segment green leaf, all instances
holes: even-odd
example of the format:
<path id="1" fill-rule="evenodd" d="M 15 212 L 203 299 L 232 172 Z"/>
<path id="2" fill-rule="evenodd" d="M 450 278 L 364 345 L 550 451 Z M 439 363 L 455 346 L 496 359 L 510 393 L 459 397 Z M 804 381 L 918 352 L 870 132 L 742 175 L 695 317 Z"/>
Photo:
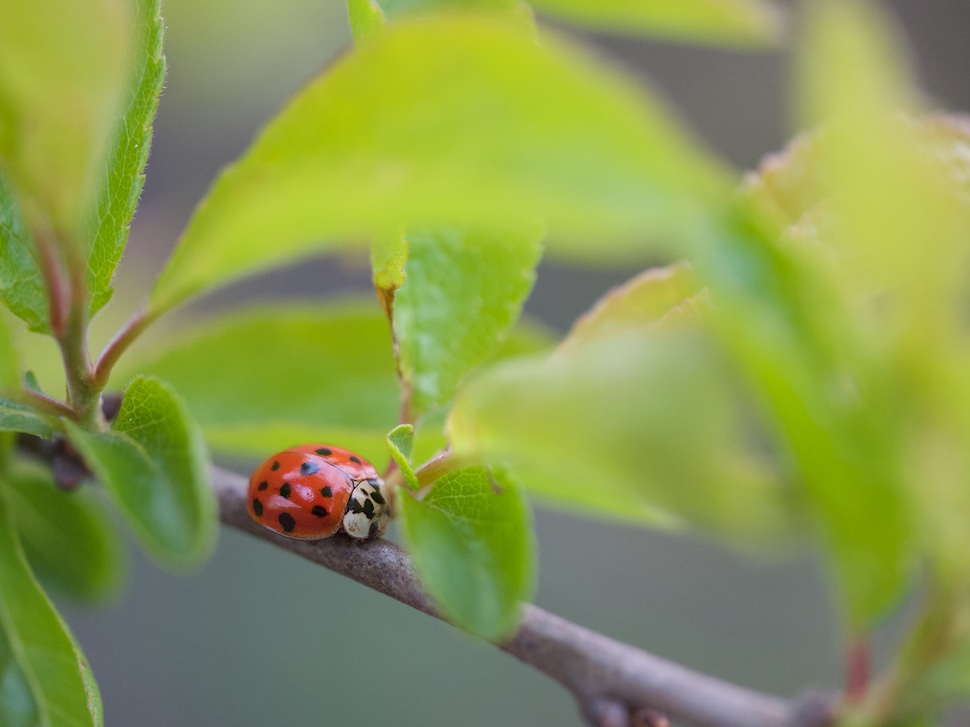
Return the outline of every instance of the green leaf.
<path id="1" fill-rule="evenodd" d="M 181 395 L 213 447 L 236 453 L 261 454 L 277 445 L 283 447 L 306 441 L 333 441 L 345 446 L 364 444 L 360 453 L 386 456 L 383 441 L 386 433 L 399 419 L 400 397 L 388 324 L 374 303 L 353 302 L 329 305 L 274 305 L 234 312 L 169 338 L 164 345 L 153 345 L 140 360 L 127 361 L 128 370 L 118 375 L 119 381 L 136 372 L 152 373 L 171 383 Z M 212 361 L 226 361 L 229 355 L 233 365 L 221 366 L 218 376 L 213 376 Z"/>
<path id="2" fill-rule="evenodd" d="M 606 338 L 621 332 L 631 330 L 651 331 L 656 324 L 677 325 L 686 317 L 696 314 L 700 306 L 699 284 L 692 269 L 684 263 L 663 268 L 648 269 L 623 285 L 615 288 L 606 295 L 588 312 L 577 320 L 561 347 L 565 350 L 593 344 L 596 340 Z"/>
<path id="3" fill-rule="evenodd" d="M 435 11 L 452 11 L 456 10 L 473 11 L 502 11 L 511 12 L 522 8 L 524 4 L 519 0 L 375 0 L 384 13 L 390 18 L 405 17 L 410 14 Z"/>
<path id="4" fill-rule="evenodd" d="M 730 371 L 715 346 L 696 331 L 658 331 L 649 337 L 640 330 L 597 341 L 594 345 L 559 350 L 551 356 L 512 360 L 492 367 L 475 378 L 459 395 L 447 423 L 455 456 L 507 464 L 534 495 L 587 514 L 612 516 L 653 525 L 668 526 L 686 521 L 710 531 L 755 539 L 775 534 L 787 525 L 780 501 L 785 493 L 769 460 L 755 448 L 765 446 L 764 434 L 757 438 Z"/>
<path id="5" fill-rule="evenodd" d="M 215 501 L 208 483 L 207 458 L 202 438 L 183 403 L 170 386 L 154 378 L 138 377 L 128 387 L 120 410 L 110 432 L 92 433 L 66 421 L 67 435 L 88 464 L 148 551 L 166 565 L 181 566 L 196 563 L 208 555 L 214 543 L 216 532 Z"/>
<path id="6" fill-rule="evenodd" d="M 397 21 L 411 17 L 437 12 L 453 13 L 457 11 L 467 11 L 492 14 L 495 18 L 515 23 L 530 30 L 534 28 L 534 18 L 530 5 L 522 0 L 347 0 L 348 12 L 351 30 L 355 41 L 359 42 L 385 27 L 389 21 Z"/>
<path id="7" fill-rule="evenodd" d="M 522 490 L 504 470 L 466 467 L 448 473 L 438 479 L 422 501 L 402 490 L 399 499 L 407 548 L 423 584 L 444 616 L 463 629 L 483 638 L 498 641 L 512 633 L 518 622 L 521 604 L 532 598 L 535 582 L 534 544 L 530 513 Z"/>
<path id="8" fill-rule="evenodd" d="M 0 495 L 0 672 L 3 676 L 0 686 L 0 723 L 10 727 L 103 727 L 101 697 L 86 659 L 63 621 L 35 579 L 26 561 L 9 506 L 5 501 L 9 484 L 3 480 Z"/>
<path id="9" fill-rule="evenodd" d="M 384 14 L 377 0 L 347 0 L 348 17 L 351 30 L 355 41 L 359 41 L 364 38 L 382 28 L 386 22 Z"/>
<path id="10" fill-rule="evenodd" d="M 756 397 L 796 475 L 832 558 L 830 562 L 845 596 L 846 614 L 853 629 L 863 629 L 897 597 L 909 574 L 912 533 L 909 508 L 902 483 L 906 446 L 905 429 L 900 427 L 899 388 L 866 327 L 860 325 L 856 312 L 817 251 L 784 244 L 781 231 L 769 224 L 751 207 L 740 205 L 733 235 L 727 235 L 715 254 L 699 260 L 698 270 L 711 287 L 713 322 L 720 339 Z"/>
<path id="11" fill-rule="evenodd" d="M 56 487 L 47 471 L 24 467 L 14 472 L 9 481 L 8 501 L 28 562 L 43 583 L 73 597 L 88 600 L 102 599 L 116 592 L 119 587 L 124 564 L 122 546 L 110 519 L 105 517 L 105 503 L 91 488 L 84 487 L 69 493 Z"/>
<path id="12" fill-rule="evenodd" d="M 966 247 L 970 226 L 965 186 L 958 182 L 932 126 L 900 115 L 918 107 L 904 46 L 877 4 L 850 0 L 812 4 L 798 61 L 802 119 L 827 122 L 815 146 L 817 177 L 829 220 L 820 238 L 834 261 L 829 289 L 842 299 L 839 311 L 826 301 L 825 315 L 852 326 L 851 335 L 836 341 L 839 348 L 858 358 L 852 371 L 838 373 L 858 389 L 862 406 L 835 408 L 828 393 L 830 412 L 811 419 L 838 433 L 840 457 L 828 459 L 843 468 L 840 477 L 817 480 L 814 490 L 834 543 L 836 563 L 853 618 L 863 621 L 898 593 L 919 546 L 940 577 L 962 587 L 970 570 L 970 539 L 965 523 L 970 514 L 970 462 L 965 449 L 970 430 L 966 374 L 966 337 L 963 313 L 967 291 L 962 272 L 970 261 Z M 804 462 L 819 456 L 819 450 L 805 453 Z M 872 300 L 892 301 L 887 305 L 872 305 Z"/>
<path id="13" fill-rule="evenodd" d="M 88 259 L 88 283 L 91 296 L 91 312 L 96 312 L 109 300 L 113 291 L 112 278 L 126 244 L 130 225 L 144 182 L 144 171 L 152 140 L 152 127 L 165 75 L 165 60 L 162 54 L 163 27 L 160 0 L 139 0 L 139 11 L 136 63 L 131 66 L 131 78 L 126 109 L 116 128 L 105 175 L 100 191 L 92 235 L 93 243 Z"/>
<path id="14" fill-rule="evenodd" d="M 520 313 L 521 306 L 531 289 L 541 249 L 539 231 L 506 233 L 498 235 L 465 232 L 447 227 L 408 233 L 409 256 L 406 268 L 407 278 L 398 290 L 394 301 L 393 318 L 400 370 L 408 397 L 409 413 L 415 420 L 450 401 L 470 370 L 493 357 Z"/>
<path id="15" fill-rule="evenodd" d="M 49 316 L 48 299 L 43 278 L 34 255 L 33 242 L 9 184 L 0 171 L 0 299 L 10 311 L 26 322 L 32 331 L 49 332 Z"/>
<path id="16" fill-rule="evenodd" d="M 426 18 L 391 25 L 307 86 L 265 130 L 245 155 L 219 178 L 194 215 L 149 299 L 150 315 L 157 315 L 191 296 L 255 271 L 337 246 L 341 240 L 385 236 L 389 231 L 444 225 L 483 231 L 503 231 L 542 218 L 560 250 L 597 259 L 647 256 L 644 238 L 694 241 L 710 209 L 731 194 L 729 178 L 686 137 L 662 107 L 627 80 L 550 36 L 541 45 L 519 29 L 471 15 Z"/>
<path id="17" fill-rule="evenodd" d="M 402 473 L 405 485 L 412 490 L 417 490 L 419 486 L 411 462 L 411 458 L 414 442 L 414 427 L 409 424 L 401 424 L 389 432 L 386 439 L 391 455 Z"/>
<path id="18" fill-rule="evenodd" d="M 18 353 L 14 346 L 7 323 L 6 316 L 0 314 L 0 392 L 11 392 L 16 390 L 19 386 L 20 369 Z"/>
<path id="19" fill-rule="evenodd" d="M 18 0 L 1 0 L 0 5 L 0 139 L 0 163 L 14 188 L 29 228 L 43 225 L 78 241 L 95 197 L 95 181 L 102 168 L 104 150 L 123 90 L 130 57 L 133 20 L 130 4 L 107 0 L 78 3 L 71 0 L 40 0 L 25 3 Z"/>
<path id="20" fill-rule="evenodd" d="M 28 406 L 0 397 L 0 431 L 8 431 L 23 432 L 47 439 L 51 438 L 53 434 L 52 427 L 46 418 L 36 410 Z"/>
<path id="21" fill-rule="evenodd" d="M 532 5 L 539 11 L 597 29 L 664 37 L 692 42 L 702 42 L 718 45 L 748 47 L 758 47 L 774 44 L 779 39 L 781 28 L 781 17 L 776 7 L 764 0 L 614 0 L 531 0 Z"/>
<path id="22" fill-rule="evenodd" d="M 792 140 L 782 151 L 767 155 L 755 171 L 747 175 L 742 190 L 744 195 L 752 200 L 773 217 L 782 228 L 789 228 L 798 223 L 818 207 L 825 192 L 822 179 L 825 171 L 821 168 L 819 147 L 822 132 L 817 131 L 800 135 Z"/>
<path id="23" fill-rule="evenodd" d="M 931 142 L 920 126 L 900 118 L 897 112 L 911 110 L 916 106 L 910 73 L 900 59 L 905 57 L 886 17 L 873 5 L 858 0 L 813 3 L 802 51 L 800 81 L 802 114 L 811 121 L 821 118 L 831 121 L 818 148 L 826 185 L 838 226 L 836 237 L 857 260 L 851 271 L 861 283 L 896 290 L 902 297 L 901 316 L 915 316 L 899 324 L 922 327 L 923 345 L 933 347 L 936 338 L 949 327 L 962 329 L 961 313 L 948 296 L 962 279 L 954 268 L 966 262 L 965 241 L 969 218 L 942 166 L 933 158 Z M 832 74 L 836 75 L 823 82 L 818 78 Z"/>

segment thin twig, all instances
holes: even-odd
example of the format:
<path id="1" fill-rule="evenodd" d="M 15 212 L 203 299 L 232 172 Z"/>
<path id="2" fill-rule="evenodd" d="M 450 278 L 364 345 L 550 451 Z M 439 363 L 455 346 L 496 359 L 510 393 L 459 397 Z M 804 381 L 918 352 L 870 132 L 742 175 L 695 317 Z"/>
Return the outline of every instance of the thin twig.
<path id="1" fill-rule="evenodd" d="M 21 389 L 20 396 L 21 400 L 29 404 L 39 410 L 56 417 L 65 417 L 73 420 L 77 419 L 76 412 L 67 404 L 44 393 L 25 386 Z"/>
<path id="2" fill-rule="evenodd" d="M 787 727 L 796 723 L 801 727 L 820 727 L 825 724 L 826 715 L 820 711 L 817 723 L 807 722 L 799 704 L 754 691 L 702 674 L 592 631 L 533 606 L 525 606 L 519 631 L 500 648 L 559 682 L 574 695 L 585 718 L 592 724 L 601 724 L 602 704 L 620 704 L 628 712 L 628 725 L 639 710 L 650 709 L 669 716 L 672 720 L 700 727 Z M 213 467 L 212 478 L 223 522 L 328 568 L 429 615 L 440 618 L 420 586 L 407 555 L 394 544 L 381 540 L 361 544 L 339 536 L 314 543 L 284 538 L 254 523 L 245 510 L 246 480 L 235 473 Z"/>
<path id="3" fill-rule="evenodd" d="M 38 250 L 38 264 L 48 293 L 49 322 L 53 335 L 58 338 L 62 335 L 67 318 L 70 303 L 64 275 L 61 269 L 55 246 L 50 234 L 37 232 L 35 244 Z"/>
<path id="4" fill-rule="evenodd" d="M 152 316 L 144 309 L 140 309 L 130 318 L 107 344 L 100 355 L 95 366 L 93 378 L 98 385 L 103 386 L 107 383 L 111 371 L 120 357 L 145 329 L 154 321 L 157 316 Z"/>

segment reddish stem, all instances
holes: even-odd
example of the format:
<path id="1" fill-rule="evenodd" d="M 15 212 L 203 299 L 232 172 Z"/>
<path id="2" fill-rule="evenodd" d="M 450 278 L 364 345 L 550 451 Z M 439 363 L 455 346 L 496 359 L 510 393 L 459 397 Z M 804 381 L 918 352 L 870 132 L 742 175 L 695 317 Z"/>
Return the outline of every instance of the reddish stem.
<path id="1" fill-rule="evenodd" d="M 54 336 L 59 339 L 63 335 L 69 312 L 70 301 L 69 296 L 54 245 L 47 235 L 38 233 L 36 242 L 38 253 L 38 264 L 45 283 L 48 295 L 49 313 L 49 322 Z"/>
<path id="2" fill-rule="evenodd" d="M 24 387 L 22 391 L 23 398 L 29 401 L 30 405 L 39 410 L 57 417 L 65 417 L 73 420 L 77 419 L 76 412 L 63 402 L 38 391 Z"/>
<path id="3" fill-rule="evenodd" d="M 857 635 L 850 638 L 847 654 L 845 681 L 845 697 L 848 702 L 853 703 L 861 702 L 865 696 L 869 686 L 871 670 L 871 645 L 867 635 Z"/>
<path id="4" fill-rule="evenodd" d="M 99 358 L 94 371 L 93 379 L 96 384 L 101 387 L 105 386 L 112 370 L 120 357 L 148 325 L 153 322 L 155 316 L 150 315 L 142 308 L 134 314 L 106 345 Z"/>

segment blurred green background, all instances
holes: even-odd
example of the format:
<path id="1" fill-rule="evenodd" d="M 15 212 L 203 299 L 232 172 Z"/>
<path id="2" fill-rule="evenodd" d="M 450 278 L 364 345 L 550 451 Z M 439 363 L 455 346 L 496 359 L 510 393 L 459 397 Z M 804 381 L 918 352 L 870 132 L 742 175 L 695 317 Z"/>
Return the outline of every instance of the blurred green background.
<path id="1" fill-rule="evenodd" d="M 248 725 L 581 725 L 568 693 L 499 651 L 338 576 L 233 531 L 223 531 L 215 557 L 202 569 L 187 575 L 168 575 L 134 552 L 128 585 L 114 602 L 98 608 L 61 603 L 100 680 L 108 725 L 165 726 Z M 756 688 L 792 696 L 808 684 L 836 685 L 840 677 L 839 634 L 823 571 L 811 552 L 756 555 L 728 552 L 714 544 L 574 517 L 536 508 L 540 561 L 539 605 L 582 624 L 686 664 Z M 334 0 L 168 0 L 166 7 L 169 74 L 159 113 L 145 192 L 120 274 L 117 299 L 105 319 L 123 317 L 159 268 L 193 208 L 221 166 L 235 157 L 286 98 L 349 43 L 343 4 Z M 782 147 L 790 132 L 786 120 L 787 56 L 781 52 L 747 54 L 604 36 L 586 36 L 595 51 L 652 83 L 711 146 L 742 169 L 755 165 L 762 154 Z M 924 87 L 942 107 L 970 109 L 968 38 L 970 34 L 970 5 L 964 0 L 899 0 L 891 3 L 912 42 Z M 307 297 L 365 290 L 370 277 L 363 261 L 329 259 L 244 282 L 205 301 L 203 307 L 270 296 Z M 560 331 L 609 286 L 626 278 L 631 270 L 578 270 L 552 262 L 543 265 L 528 311 Z M 891 623 L 877 641 L 882 653 L 893 643 Z M 949 725 L 970 724 L 970 712 L 953 711 Z"/>

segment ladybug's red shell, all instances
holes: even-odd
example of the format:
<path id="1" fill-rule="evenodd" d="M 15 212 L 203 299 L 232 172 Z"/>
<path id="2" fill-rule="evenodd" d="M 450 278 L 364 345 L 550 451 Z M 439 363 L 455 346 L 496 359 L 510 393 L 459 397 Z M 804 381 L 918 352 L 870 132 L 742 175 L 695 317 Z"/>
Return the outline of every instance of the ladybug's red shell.
<path id="1" fill-rule="evenodd" d="M 376 468 L 368 461 L 348 450 L 330 445 L 307 444 L 290 448 L 286 452 L 297 452 L 319 457 L 342 470 L 356 482 L 369 479 L 375 479 L 379 477 Z"/>
<path id="2" fill-rule="evenodd" d="M 331 536 L 343 527 L 351 536 L 362 539 L 383 533 L 391 516 L 384 485 L 373 465 L 348 450 L 327 445 L 302 445 L 279 452 L 266 460 L 250 475 L 247 508 L 251 517 L 258 523 L 288 537 L 304 540 L 317 540 Z"/>

